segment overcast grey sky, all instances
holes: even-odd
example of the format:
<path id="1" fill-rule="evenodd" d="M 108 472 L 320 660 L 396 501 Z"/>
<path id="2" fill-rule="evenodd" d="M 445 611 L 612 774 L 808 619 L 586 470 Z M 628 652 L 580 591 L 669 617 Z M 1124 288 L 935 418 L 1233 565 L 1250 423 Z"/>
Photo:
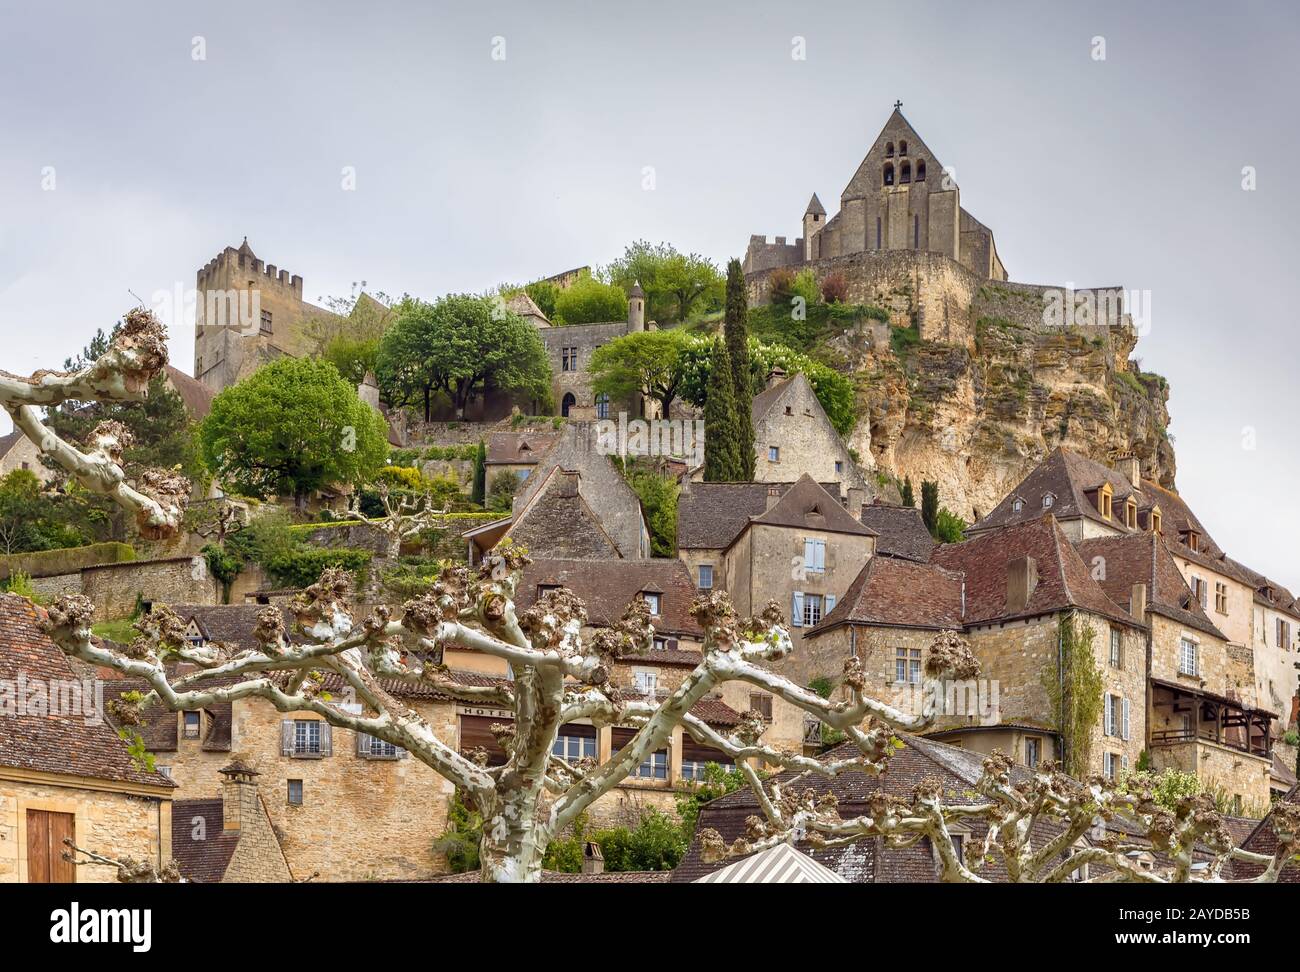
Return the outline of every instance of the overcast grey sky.
<path id="1" fill-rule="evenodd" d="M 939 159 L 956 169 L 965 207 L 991 228 L 1014 281 L 1111 285 L 1151 291 L 1152 329 L 1138 347 L 1145 366 L 1169 377 L 1180 490 L 1228 552 L 1296 589 L 1300 518 L 1292 495 L 1300 467 L 1290 435 L 1297 408 L 1295 314 L 1289 293 L 1300 261 L 1297 110 L 1300 16 L 1295 3 L 825 3 L 707 2 L 253 3 L 3 3 L 0 30 L 0 367 L 19 372 L 57 364 L 141 297 L 193 286 L 196 268 L 246 234 L 260 258 L 304 276 L 306 297 L 347 294 L 356 280 L 393 294 L 475 291 L 612 259 L 633 239 L 664 240 L 722 261 L 742 252 L 750 232 L 797 236 L 805 202 L 816 190 L 830 211 L 896 100 Z M 192 365 L 192 315 L 169 318 L 175 363 Z M 1257 167 L 1257 191 L 1242 191 L 1242 166 Z M 355 166 L 355 191 L 341 189 L 343 167 Z M 794 37 L 806 38 L 806 61 L 791 58 Z M 1105 37 L 1106 60 L 1092 59 L 1095 36 Z M 644 167 L 654 167 L 654 190 L 643 189 Z"/>

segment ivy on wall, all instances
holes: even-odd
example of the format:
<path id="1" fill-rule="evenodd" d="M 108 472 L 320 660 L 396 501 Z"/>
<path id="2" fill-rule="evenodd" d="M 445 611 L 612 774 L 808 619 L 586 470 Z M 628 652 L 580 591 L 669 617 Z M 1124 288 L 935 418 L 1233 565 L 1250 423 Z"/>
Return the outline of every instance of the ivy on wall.
<path id="1" fill-rule="evenodd" d="M 1061 616 L 1058 625 L 1058 661 L 1044 670 L 1043 684 L 1062 739 L 1062 770 L 1077 779 L 1084 779 L 1090 771 L 1093 743 L 1093 731 L 1104 710 L 1104 680 L 1094 654 L 1095 631 L 1089 623 L 1081 623 L 1075 611 Z"/>

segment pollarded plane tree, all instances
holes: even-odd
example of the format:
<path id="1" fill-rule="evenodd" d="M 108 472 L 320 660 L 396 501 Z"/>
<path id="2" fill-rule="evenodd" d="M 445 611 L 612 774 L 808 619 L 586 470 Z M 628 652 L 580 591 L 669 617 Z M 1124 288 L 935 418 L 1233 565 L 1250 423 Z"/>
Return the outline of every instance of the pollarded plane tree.
<path id="1" fill-rule="evenodd" d="M 253 646 L 193 645 L 177 615 L 160 606 L 136 623 L 139 634 L 129 645 L 111 648 L 91 635 L 93 605 L 82 595 L 62 595 L 49 610 L 44 629 L 68 655 L 140 681 L 146 690 L 124 695 L 112 706 L 119 723 L 140 723 L 149 704 L 180 712 L 248 698 L 262 698 L 282 712 L 312 711 L 334 726 L 365 733 L 406 750 L 460 788 L 484 818 L 480 871 L 485 882 L 537 882 L 546 846 L 681 729 L 731 759 L 756 793 L 766 819 L 751 818 L 749 835 L 727 849 L 714 833 L 701 835 L 714 857 L 798 838 L 830 843 L 880 836 L 891 842 L 934 841 L 949 880 L 979 880 L 956 852 L 949 823 L 981 814 L 989 825 L 984 857 L 1000 851 L 1015 880 L 1052 880 L 1065 873 L 1030 839 L 1037 820 L 1047 816 L 1066 826 L 1052 845 L 1067 856 L 1094 820 L 1129 811 L 1132 829 L 1173 852 L 1172 880 L 1196 877 L 1190 848 L 1221 837 L 1221 821 L 1205 806 L 1168 816 L 1144 800 L 1123 801 L 1095 781 L 1083 786 L 1044 770 L 1031 785 L 1012 781 L 1005 761 L 991 760 L 977 801 L 953 801 L 930 783 L 919 788 L 910 804 L 885 800 L 866 817 L 841 819 L 829 797 L 762 779 L 758 766 L 783 770 L 801 780 L 828 781 L 846 772 L 883 773 L 902 733 L 926 728 L 929 714 L 907 714 L 868 696 L 860 660 L 846 662 L 842 697 L 831 701 L 773 672 L 768 665 L 790 655 L 792 642 L 774 603 L 757 616 L 742 620 L 722 592 L 697 600 L 692 611 L 704 633 L 700 662 L 668 697 L 649 701 L 613 683 L 614 661 L 626 653 L 649 650 L 654 634 L 645 602 L 638 598 L 616 624 L 587 635 L 585 608 L 567 589 L 549 591 L 521 615 L 515 608 L 516 585 L 527 558 L 507 544 L 475 568 L 449 567 L 427 593 L 396 609 L 382 604 L 362 613 L 351 602 L 351 576 L 334 568 L 292 601 L 293 639 L 279 610 L 269 607 L 259 617 Z M 729 681 L 739 681 L 779 697 L 844 736 L 852 744 L 842 758 L 815 758 L 762 743 L 764 721 L 752 712 L 731 732 L 719 732 L 692 714 L 692 707 Z M 420 714 L 382 688 L 382 679 L 426 686 L 460 702 L 509 710 L 512 720 L 500 735 L 507 761 L 494 768 L 444 742 Z M 142 312 L 84 377 L 63 376 L 64 397 L 139 393 L 165 361 L 160 328 Z M 180 508 L 126 487 L 113 450 L 99 442 L 89 456 L 47 436 L 18 401 L 19 427 L 84 481 L 100 482 L 150 530 L 175 531 Z M 636 728 L 632 739 L 603 764 L 564 761 L 551 753 L 562 724 L 580 720 Z M 441 659 L 450 645 L 473 649 L 503 660 L 512 675 L 496 684 L 463 685 Z M 929 679 L 972 679 L 978 671 L 966 642 L 950 632 L 937 636 L 925 660 Z M 1097 841 L 1068 864 L 1103 863 L 1122 879 L 1152 879 L 1127 864 L 1127 846 Z M 1245 857 L 1275 879 L 1286 853 Z M 1278 843 L 1294 852 L 1297 826 L 1283 813 Z M 47 377 L 5 380 L 36 389 Z M 345 685 L 346 703 L 324 686 Z M 1223 864 L 1217 862 L 1201 876 L 1220 877 Z"/>

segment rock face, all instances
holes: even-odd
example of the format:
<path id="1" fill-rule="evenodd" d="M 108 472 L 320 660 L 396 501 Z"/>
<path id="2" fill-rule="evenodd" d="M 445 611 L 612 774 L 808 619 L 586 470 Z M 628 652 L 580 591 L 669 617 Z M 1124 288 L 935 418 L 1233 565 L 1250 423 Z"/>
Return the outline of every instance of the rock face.
<path id="1" fill-rule="evenodd" d="M 1173 445 L 1168 436 L 1167 385 L 1161 376 L 1142 372 L 1132 356 L 1139 335 L 1118 288 L 1083 291 L 975 279 L 964 267 L 937 255 L 893 253 L 817 262 L 809 267 L 819 281 L 833 273 L 848 279 L 850 300 L 887 309 L 889 322 L 865 318 L 837 332 L 824 334 L 812 353 L 854 376 L 861 417 L 848 442 L 888 498 L 907 475 L 918 491 L 922 479 L 937 481 L 942 504 L 971 522 L 989 511 L 1048 453 L 1060 445 L 1105 463 L 1128 451 L 1139 457 L 1145 476 L 1173 489 L 1176 469 Z M 765 301 L 767 272 L 748 276 L 752 301 Z"/>

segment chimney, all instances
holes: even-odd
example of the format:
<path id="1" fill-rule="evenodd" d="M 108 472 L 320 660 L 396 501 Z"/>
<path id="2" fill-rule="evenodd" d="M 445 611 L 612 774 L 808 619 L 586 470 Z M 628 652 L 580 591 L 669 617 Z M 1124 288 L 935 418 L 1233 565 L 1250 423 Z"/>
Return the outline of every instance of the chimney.
<path id="1" fill-rule="evenodd" d="M 860 520 L 865 500 L 865 490 L 859 487 L 849 487 L 847 494 L 847 510 L 852 517 L 856 520 Z"/>
<path id="2" fill-rule="evenodd" d="M 628 295 L 628 316 L 629 332 L 645 331 L 645 295 L 639 281 L 635 281 Z"/>
<path id="3" fill-rule="evenodd" d="M 1007 610 L 1009 614 L 1018 613 L 1026 608 L 1039 580 L 1034 557 L 1025 556 L 1008 561 L 1007 600 Z"/>
<path id="4" fill-rule="evenodd" d="M 788 374 L 778 365 L 769 372 L 766 378 L 765 388 L 770 389 L 784 381 Z"/>
<path id="5" fill-rule="evenodd" d="M 588 840 L 584 845 L 583 852 L 582 873 L 592 875 L 602 874 L 604 870 L 603 854 L 598 843 Z"/>
<path id="6" fill-rule="evenodd" d="M 224 778 L 222 786 L 223 808 L 223 831 L 237 831 L 241 829 L 241 822 L 246 818 L 252 821 L 258 809 L 258 785 L 255 778 L 261 775 L 237 758 L 219 772 Z"/>
<path id="7" fill-rule="evenodd" d="M 780 497 L 780 491 L 778 487 L 774 486 L 769 486 L 767 490 L 765 506 L 765 511 L 770 510 L 776 505 Z"/>
<path id="8" fill-rule="evenodd" d="M 1125 452 L 1116 458 L 1115 467 L 1118 472 L 1122 473 L 1132 486 L 1137 489 L 1141 489 L 1141 468 L 1140 459 L 1132 452 Z"/>
<path id="9" fill-rule="evenodd" d="M 1135 583 L 1131 589 L 1129 608 L 1129 614 L 1139 621 L 1145 621 L 1145 617 L 1147 602 L 1147 586 L 1142 583 Z"/>

